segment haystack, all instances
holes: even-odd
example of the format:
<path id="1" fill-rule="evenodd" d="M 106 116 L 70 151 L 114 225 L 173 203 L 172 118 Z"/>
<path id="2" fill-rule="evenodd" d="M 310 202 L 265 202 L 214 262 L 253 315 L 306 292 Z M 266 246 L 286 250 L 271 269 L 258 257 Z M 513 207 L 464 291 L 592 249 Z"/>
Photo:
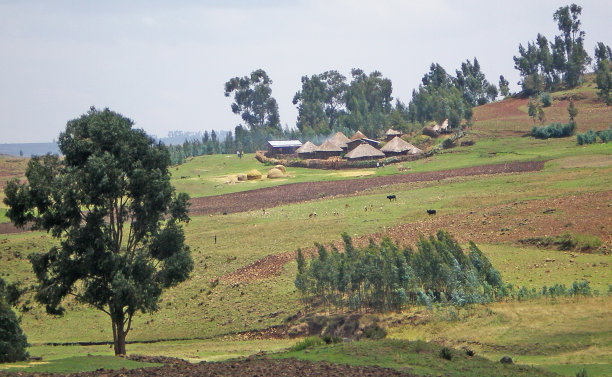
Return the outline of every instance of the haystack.
<path id="1" fill-rule="evenodd" d="M 243 173 L 239 173 L 238 175 L 237 173 L 237 180 L 243 182 L 241 181 L 246 181 L 247 179 L 247 175 Z"/>
<path id="2" fill-rule="evenodd" d="M 267 175 L 267 178 L 270 179 L 280 178 L 284 177 L 284 176 L 283 172 L 279 169 L 275 168 L 271 168 L 273 169 L 270 169 Z"/>
<path id="3" fill-rule="evenodd" d="M 279 170 L 284 174 L 286 174 L 286 169 L 284 165 L 277 165 L 273 168 L 275 168 Z"/>
<path id="4" fill-rule="evenodd" d="M 262 178 L 262 175 L 258 170 L 254 169 L 249 171 L 246 174 L 248 180 L 257 180 Z"/>

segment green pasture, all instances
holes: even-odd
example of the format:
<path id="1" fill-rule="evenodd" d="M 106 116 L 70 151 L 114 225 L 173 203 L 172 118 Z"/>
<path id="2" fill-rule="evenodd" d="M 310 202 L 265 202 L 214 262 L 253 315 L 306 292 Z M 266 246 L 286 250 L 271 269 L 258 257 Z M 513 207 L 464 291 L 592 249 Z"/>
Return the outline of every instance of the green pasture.
<path id="1" fill-rule="evenodd" d="M 9 372 L 48 373 L 72 373 L 79 372 L 94 371 L 102 368 L 107 370 L 122 369 L 132 369 L 159 366 L 163 364 L 138 362 L 119 357 L 111 356 L 110 354 L 105 356 L 95 355 L 76 356 L 38 361 L 21 362 L 9 364 L 0 364 L 0 374 L 2 371 Z"/>
<path id="2" fill-rule="evenodd" d="M 213 216 L 195 216 L 186 227 L 187 244 L 191 245 L 195 266 L 192 279 L 164 293 L 159 312 L 137 316 L 128 340 L 137 341 L 167 339 L 185 339 L 211 337 L 247 330 L 264 328 L 278 324 L 301 308 L 293 282 L 295 275 L 295 263 L 286 264 L 283 274 L 268 279 L 241 283 L 235 286 L 222 282 L 215 286 L 213 280 L 268 255 L 312 247 L 314 243 L 340 240 L 341 232 L 347 232 L 353 236 L 361 236 L 385 230 L 397 224 L 427 219 L 424 208 L 435 208 L 442 214 L 460 213 L 499 204 L 508 204 L 520 200 L 540 199 L 607 190 L 612 186 L 612 168 L 609 158 L 603 166 L 582 168 L 581 164 L 592 165 L 590 158 L 578 159 L 570 169 L 550 162 L 544 171 L 524 174 L 456 178 L 434 182 L 424 182 L 383 187 L 355 195 L 281 206 L 268 209 L 265 214 L 259 211 Z M 570 284 L 575 280 L 589 279 L 593 289 L 605 292 L 612 279 L 605 265 L 610 258 L 602 255 L 580 255 L 569 263 L 570 256 L 561 252 L 508 245 L 483 245 L 482 250 L 489 255 L 509 283 L 537 288 L 556 283 Z M 33 302 L 31 295 L 25 295 L 24 302 L 31 309 L 23 314 L 23 324 L 30 341 L 35 343 L 89 341 L 106 341 L 111 339 L 110 322 L 104 314 L 71 301 L 66 301 L 67 311 L 65 317 L 50 317 Z M 35 283 L 27 256 L 30 252 L 46 250 L 55 243 L 46 233 L 0 234 L 0 275 L 9 282 L 20 280 L 26 286 Z M 397 195 L 397 202 L 390 203 L 385 197 L 390 191 Z M 545 263 L 546 258 L 556 259 L 551 263 Z M 316 217 L 308 217 L 313 212 L 317 213 Z M 87 322 L 86 328 L 78 325 Z"/>
<path id="3" fill-rule="evenodd" d="M 194 216 L 185 229 L 195 264 L 191 279 L 165 292 L 157 313 L 136 315 L 128 340 L 128 353 L 213 361 L 249 355 L 261 351 L 280 352 L 294 344 L 296 340 L 241 340 L 237 333 L 281 324 L 304 307 L 294 285 L 296 262 L 285 264 L 277 276 L 234 284 L 216 280 L 265 256 L 312 247 L 315 242 L 327 243 L 340 240 L 342 231 L 357 237 L 384 231 L 394 226 L 428 219 L 425 209 L 436 209 L 440 215 L 459 214 L 499 205 L 510 207 L 512 203 L 609 191 L 612 186 L 612 143 L 577 146 L 574 138 L 539 140 L 523 136 L 533 125 L 525 113 L 500 119 L 477 122 L 468 138 L 476 142 L 471 146 L 458 146 L 425 159 L 373 169 L 343 171 L 289 168 L 287 178 L 236 183 L 235 176 L 255 168 L 265 175 L 270 167 L 258 163 L 253 156 L 218 155 L 197 157 L 171 169 L 176 189 L 200 197 L 300 182 L 338 180 L 440 170 L 517 161 L 547 160 L 544 170 L 538 172 L 443 179 L 439 181 L 390 185 L 343 197 L 327 197 L 307 202 L 223 216 Z M 496 375 L 499 357 L 508 354 L 521 365 L 507 368 L 507 375 L 553 375 L 524 365 L 538 365 L 552 372 L 572 376 L 585 366 L 590 376 L 612 375 L 612 300 L 606 295 L 612 280 L 612 256 L 599 254 L 579 254 L 504 243 L 490 244 L 476 242 L 509 284 L 539 289 L 556 283 L 568 285 L 586 279 L 599 297 L 540 299 L 523 302 L 511 301 L 464 309 L 437 307 L 432 310 L 409 308 L 403 312 L 380 315 L 389 328 L 389 339 L 378 342 L 367 341 L 323 346 L 311 350 L 285 353 L 280 356 L 386 366 L 426 375 Z M 28 371 L 65 371 L 134 367 L 125 360 L 113 358 L 110 346 L 51 346 L 47 343 L 106 342 L 112 340 L 110 320 L 100 312 L 67 299 L 64 317 L 52 317 L 34 302 L 32 293 L 26 293 L 20 304 L 23 328 L 31 344 L 30 353 L 50 363 L 28 366 Z M 36 283 L 27 257 L 32 252 L 47 250 L 57 242 L 43 232 L 0 235 L 0 277 L 9 282 L 20 281 L 25 289 Z M 610 126 L 604 107 L 589 102 L 579 105 L 580 116 L 592 115 L 585 124 L 598 122 L 603 129 Z M 441 344 L 453 348 L 453 361 L 441 360 L 438 355 Z M 548 110 L 551 120 L 564 117 L 564 107 Z M 5 204 L 0 204 L 0 223 L 7 222 Z M 475 350 L 477 356 L 469 359 L 461 349 L 465 347 Z M 0 169 L 13 169 L 13 165 L 0 161 Z M 475 223 L 470 232 L 478 237 L 479 227 Z M 396 194 L 397 201 L 389 202 L 385 195 Z"/>
<path id="4" fill-rule="evenodd" d="M 408 341 L 388 339 L 378 341 L 364 340 L 357 342 L 331 344 L 301 351 L 294 351 L 281 354 L 276 357 L 287 358 L 291 357 L 311 361 L 325 361 L 353 365 L 376 365 L 412 373 L 423 376 L 497 376 L 501 375 L 512 376 L 552 376 L 556 375 L 541 369 L 524 365 L 505 365 L 487 359 L 477 355 L 470 357 L 461 349 L 451 349 L 452 357 L 450 361 L 440 357 L 441 345 L 419 341 Z"/>

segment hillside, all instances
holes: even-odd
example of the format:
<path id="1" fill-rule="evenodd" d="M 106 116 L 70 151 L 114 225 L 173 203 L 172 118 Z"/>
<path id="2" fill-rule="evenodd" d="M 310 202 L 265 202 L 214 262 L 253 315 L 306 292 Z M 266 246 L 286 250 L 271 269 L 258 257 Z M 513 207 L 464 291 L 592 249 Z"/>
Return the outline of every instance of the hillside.
<path id="1" fill-rule="evenodd" d="M 435 366 L 440 346 L 449 346 L 459 355 L 468 347 L 484 358 L 477 361 L 457 356 L 462 368 L 485 368 L 484 375 L 496 369 L 500 357 L 507 354 L 520 364 L 510 375 L 572 375 L 585 366 L 590 376 L 612 375 L 612 321 L 612 299 L 608 293 L 612 282 L 612 143 L 577 146 L 575 137 L 541 140 L 528 137 L 533 123 L 526 110 L 527 99 L 510 99 L 474 108 L 475 123 L 466 138 L 475 144 L 447 149 L 432 157 L 376 169 L 344 171 L 288 169 L 288 176 L 279 180 L 264 179 L 253 182 L 236 182 L 234 175 L 255 168 L 265 173 L 269 168 L 256 162 L 250 154 L 241 160 L 232 155 L 202 156 L 172 169 L 176 190 L 189 192 L 194 199 L 192 219 L 186 228 L 187 243 L 191 246 L 196 267 L 190 280 L 167 291 L 157 313 L 137 316 L 127 346 L 129 353 L 178 357 L 194 361 L 212 361 L 286 349 L 300 340 L 287 337 L 286 320 L 311 310 L 327 311 L 324 307 L 306 309 L 294 285 L 296 266 L 294 255 L 298 248 L 314 253 L 313 243 L 339 242 L 342 231 L 350 234 L 358 245 L 387 236 L 402 244 L 412 244 L 420 234 L 430 235 L 440 228 L 448 230 L 463 244 L 472 239 L 491 260 L 507 282 L 539 290 L 543 285 L 566 284 L 586 280 L 597 294 L 590 297 L 506 301 L 461 309 L 412 307 L 398 313 L 376 314 L 389 330 L 387 341 L 334 345 L 286 354 L 300 359 L 380 366 L 418 375 L 448 374 L 454 364 Z M 110 355 L 107 344 L 79 345 L 72 344 L 106 342 L 112 339 L 110 321 L 97 311 L 69 301 L 64 317 L 50 317 L 29 295 L 22 302 L 23 327 L 32 346 L 30 353 L 48 360 L 91 354 Z M 6 281 L 22 281 L 25 287 L 35 283 L 26 255 L 55 244 L 49 235 L 38 232 L 0 234 L 0 274 Z M 572 96 L 578 108 L 578 132 L 607 129 L 612 123 L 612 109 L 598 101 L 592 83 L 571 91 L 554 93 L 552 106 L 545 109 L 547 122 L 566 122 L 568 97 Z M 600 238 L 603 245 L 587 253 L 544 248 L 520 240 L 559 235 L 566 232 Z M 2 159 L 2 177 L 22 177 L 25 164 L 23 159 Z M 305 184 L 304 197 L 289 193 L 280 195 L 274 186 L 298 187 L 290 184 Z M 519 170 L 484 170 L 490 166 L 507 166 L 525 163 L 538 168 Z M 264 196 L 262 206 L 239 206 L 249 201 L 257 188 Z M 412 353 L 432 356 L 428 365 L 419 365 L 407 355 Z M 378 359 L 367 355 L 380 345 L 385 350 Z M 221 199 L 229 206 L 235 201 L 236 209 L 219 211 Z M 203 203 L 216 203 L 216 211 L 202 211 Z M 525 369 L 528 364 L 543 367 L 549 371 Z M 398 197 L 393 203 L 385 198 L 391 192 Z M 437 215 L 429 216 L 424 210 L 437 209 Z M 460 168 L 475 174 L 458 174 Z M 375 184 L 360 186 L 370 178 Z M 351 362 L 343 355 L 353 355 Z"/>

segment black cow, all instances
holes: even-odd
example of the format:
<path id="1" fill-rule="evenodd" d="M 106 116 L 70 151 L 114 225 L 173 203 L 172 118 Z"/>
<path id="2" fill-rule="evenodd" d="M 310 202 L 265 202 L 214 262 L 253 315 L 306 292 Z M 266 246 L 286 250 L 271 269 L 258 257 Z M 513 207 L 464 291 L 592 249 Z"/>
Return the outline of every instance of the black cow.
<path id="1" fill-rule="evenodd" d="M 387 199 L 389 199 L 389 201 L 396 200 L 396 195 L 389 195 L 388 194 Z"/>
<path id="2" fill-rule="evenodd" d="M 436 210 L 432 209 L 428 209 L 427 212 L 429 215 L 434 215 L 436 214 Z"/>

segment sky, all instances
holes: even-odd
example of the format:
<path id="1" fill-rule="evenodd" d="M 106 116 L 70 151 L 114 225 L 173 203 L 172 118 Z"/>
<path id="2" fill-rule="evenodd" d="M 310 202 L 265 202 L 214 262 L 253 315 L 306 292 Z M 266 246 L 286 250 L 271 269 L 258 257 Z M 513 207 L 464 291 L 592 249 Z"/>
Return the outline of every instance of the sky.
<path id="1" fill-rule="evenodd" d="M 451 74 L 467 59 L 477 58 L 489 81 L 497 84 L 500 73 L 510 81 L 512 90 L 516 91 L 519 78 L 512 57 L 518 54 L 518 45 L 533 41 L 539 31 L 550 39 L 559 32 L 552 16 L 556 9 L 571 3 L 551 0 L 492 1 L 488 0 L 303 0 L 291 1 L 269 0 L 170 1 L 0 0 L 0 143 L 49 142 L 58 137 L 68 121 L 86 113 L 90 107 L 109 108 L 134 120 L 135 126 L 154 136 L 163 137 L 171 131 L 233 130 L 242 120 L 230 110 L 232 99 L 224 96 L 224 83 L 234 76 L 244 76 L 261 67 L 273 79 L 272 92 L 278 103 L 282 126 L 295 127 L 297 111 L 291 100 L 301 85 L 301 77 L 334 69 L 349 77 L 351 68 L 361 68 L 367 73 L 377 70 L 393 82 L 393 97 L 406 103 L 433 61 L 438 62 Z M 612 46 L 612 0 L 589 0 L 579 2 L 583 9 L 581 18 L 587 51 L 592 55 L 596 43 L 600 41 Z"/>

